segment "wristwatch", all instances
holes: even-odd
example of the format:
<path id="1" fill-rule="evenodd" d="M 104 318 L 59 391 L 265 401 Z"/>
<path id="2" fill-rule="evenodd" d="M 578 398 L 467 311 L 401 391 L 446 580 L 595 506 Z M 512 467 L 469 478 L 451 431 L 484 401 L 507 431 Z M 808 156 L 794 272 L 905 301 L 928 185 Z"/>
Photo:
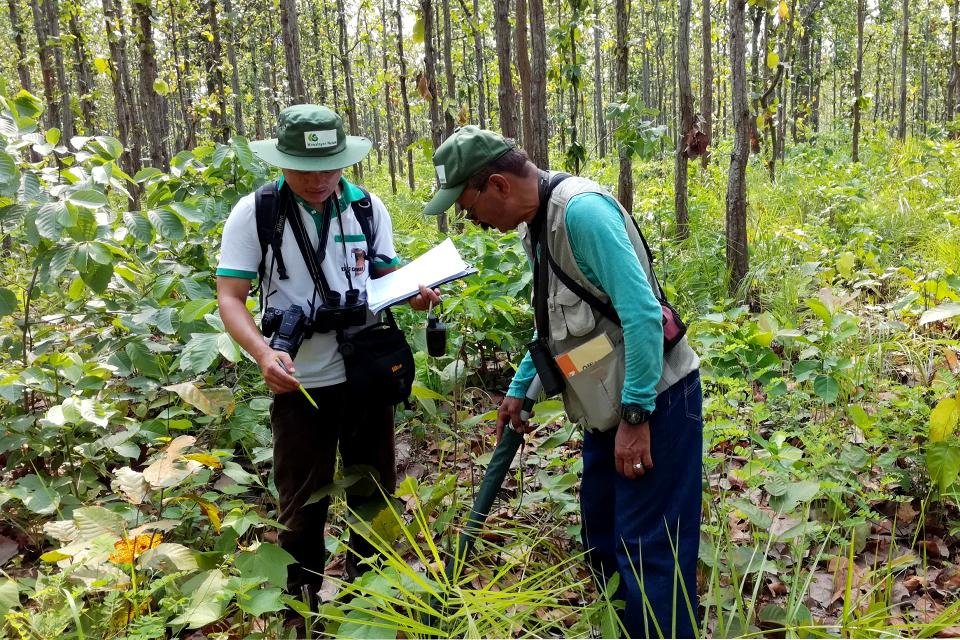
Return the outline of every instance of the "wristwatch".
<path id="1" fill-rule="evenodd" d="M 649 421 L 652 414 L 651 412 L 638 405 L 626 404 L 622 404 L 621 409 L 621 417 L 623 421 L 632 426 L 635 426 Z"/>

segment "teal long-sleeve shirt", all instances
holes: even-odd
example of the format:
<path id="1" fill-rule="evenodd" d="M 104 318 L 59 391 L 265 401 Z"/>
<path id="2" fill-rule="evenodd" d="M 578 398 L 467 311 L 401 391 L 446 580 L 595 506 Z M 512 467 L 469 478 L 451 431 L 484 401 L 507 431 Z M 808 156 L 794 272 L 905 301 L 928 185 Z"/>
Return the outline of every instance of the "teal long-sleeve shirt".
<path id="1" fill-rule="evenodd" d="M 621 396 L 622 403 L 639 405 L 651 412 L 655 407 L 656 394 L 655 387 L 661 376 L 663 361 L 663 337 L 661 307 L 650 286 L 625 228 L 625 221 L 615 203 L 607 196 L 595 193 L 575 195 L 567 202 L 566 227 L 570 244 L 578 266 L 591 283 L 608 294 L 623 324 L 625 351 L 625 381 Z M 508 396 L 522 398 L 536 371 L 528 352 L 523 358 L 507 392 Z"/>

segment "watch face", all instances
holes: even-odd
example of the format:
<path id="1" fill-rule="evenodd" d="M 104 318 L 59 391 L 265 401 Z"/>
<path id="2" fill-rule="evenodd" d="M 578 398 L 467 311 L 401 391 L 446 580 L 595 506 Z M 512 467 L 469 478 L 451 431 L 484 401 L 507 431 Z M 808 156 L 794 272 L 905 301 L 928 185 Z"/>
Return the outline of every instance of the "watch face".
<path id="1" fill-rule="evenodd" d="M 628 423 L 632 425 L 636 425 L 646 421 L 649 417 L 649 412 L 638 408 L 628 408 L 623 415 L 623 419 Z"/>

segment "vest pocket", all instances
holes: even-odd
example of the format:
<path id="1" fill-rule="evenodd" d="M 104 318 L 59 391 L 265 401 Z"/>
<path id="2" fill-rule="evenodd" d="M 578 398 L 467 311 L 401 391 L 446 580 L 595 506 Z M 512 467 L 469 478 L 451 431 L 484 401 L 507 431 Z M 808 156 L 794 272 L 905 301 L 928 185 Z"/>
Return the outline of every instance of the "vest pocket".
<path id="1" fill-rule="evenodd" d="M 596 324 L 594 313 L 589 304 L 572 291 L 561 284 L 554 296 L 549 299 L 548 303 L 551 338 L 556 341 L 560 341 L 570 337 L 580 337 L 588 334 L 595 328 Z"/>
<path id="2" fill-rule="evenodd" d="M 581 422 L 587 429 L 604 431 L 620 423 L 620 391 L 624 383 L 623 346 L 621 342 L 602 358 L 573 375 L 566 377 L 567 387 L 564 393 L 565 406 L 572 421 Z"/>

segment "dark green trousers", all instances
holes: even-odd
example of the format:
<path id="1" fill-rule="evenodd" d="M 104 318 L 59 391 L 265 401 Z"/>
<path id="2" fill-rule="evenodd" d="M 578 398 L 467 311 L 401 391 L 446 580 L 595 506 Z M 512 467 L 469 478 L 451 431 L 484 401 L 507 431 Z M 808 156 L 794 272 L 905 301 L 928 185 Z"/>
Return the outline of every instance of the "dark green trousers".
<path id="1" fill-rule="evenodd" d="M 296 559 L 297 564 L 289 566 L 288 591 L 298 597 L 304 585 L 314 592 L 322 583 L 326 557 L 324 532 L 330 501 L 329 496 L 309 505 L 303 505 L 313 493 L 333 482 L 338 448 L 343 468 L 361 465 L 371 466 L 370 477 L 389 495 L 396 489 L 394 430 L 394 408 L 363 398 L 357 398 L 346 383 L 308 390 L 318 405 L 319 411 L 313 408 L 299 391 L 275 396 L 271 412 L 275 485 L 279 495 L 279 522 L 288 528 L 279 533 L 279 544 Z M 382 502 L 382 494 L 376 484 L 368 480 L 359 482 L 347 491 L 347 505 L 354 510 L 362 510 L 373 502 Z M 360 559 L 375 552 L 360 536 L 351 535 L 350 546 Z"/>

